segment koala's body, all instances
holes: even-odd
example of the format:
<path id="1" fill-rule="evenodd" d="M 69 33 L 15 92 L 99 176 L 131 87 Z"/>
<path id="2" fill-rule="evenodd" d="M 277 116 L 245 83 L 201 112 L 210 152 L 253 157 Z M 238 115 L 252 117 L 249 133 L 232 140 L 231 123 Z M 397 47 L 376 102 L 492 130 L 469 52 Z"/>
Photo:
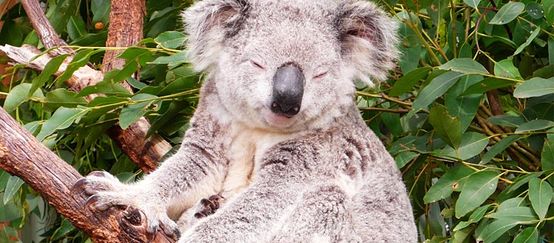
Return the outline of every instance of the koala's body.
<path id="1" fill-rule="evenodd" d="M 85 191 L 93 196 L 93 205 L 101 211 L 115 205 L 132 205 L 142 210 L 148 219 L 150 230 L 171 230 L 181 227 L 181 242 L 417 242 L 417 234 L 409 200 L 399 172 L 393 160 L 377 137 L 367 127 L 356 108 L 353 79 L 369 82 L 369 77 L 382 80 L 393 66 L 397 55 L 396 23 L 373 4 L 365 1 L 315 0 L 203 0 L 184 12 L 190 57 L 196 68 L 207 73 L 201 92 L 200 102 L 179 151 L 162 164 L 157 170 L 133 184 L 123 184 L 107 173 L 96 173 L 85 178 Z M 199 200 L 218 194 L 224 199 L 214 213 L 201 218 L 194 216 Z"/>

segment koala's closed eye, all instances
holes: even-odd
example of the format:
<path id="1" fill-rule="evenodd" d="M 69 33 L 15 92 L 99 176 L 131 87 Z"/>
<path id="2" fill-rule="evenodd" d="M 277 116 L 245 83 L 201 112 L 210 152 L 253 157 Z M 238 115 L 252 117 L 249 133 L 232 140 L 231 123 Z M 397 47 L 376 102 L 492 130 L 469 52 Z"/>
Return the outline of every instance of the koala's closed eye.
<path id="1" fill-rule="evenodd" d="M 251 59 L 249 61 L 251 65 L 252 65 L 257 68 L 264 70 L 265 70 L 265 67 L 261 64 L 260 63 L 260 62 L 255 61 Z"/>
<path id="2" fill-rule="evenodd" d="M 313 77 L 313 79 L 320 79 L 327 75 L 328 73 L 328 71 L 322 71 L 324 72 L 320 72 Z"/>

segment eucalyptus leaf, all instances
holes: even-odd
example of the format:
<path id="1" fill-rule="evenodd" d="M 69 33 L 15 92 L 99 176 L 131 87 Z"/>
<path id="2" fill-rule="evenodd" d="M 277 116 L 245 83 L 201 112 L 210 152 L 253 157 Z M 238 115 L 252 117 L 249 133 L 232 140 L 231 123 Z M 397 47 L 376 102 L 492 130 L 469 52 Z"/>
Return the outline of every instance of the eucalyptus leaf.
<path id="1" fill-rule="evenodd" d="M 498 25 L 503 25 L 511 22 L 512 21 L 523 12 L 525 8 L 525 4 L 520 2 L 513 2 L 511 1 L 502 6 L 500 9 L 489 23 L 491 24 Z"/>
<path id="2" fill-rule="evenodd" d="M 421 110 L 427 108 L 434 101 L 439 97 L 445 93 L 457 82 L 460 77 L 464 76 L 464 74 L 455 72 L 447 72 L 435 78 L 425 87 L 423 89 L 414 101 L 412 108 L 412 112 Z"/>
<path id="3" fill-rule="evenodd" d="M 458 166 L 449 170 L 428 190 L 423 199 L 425 203 L 430 203 L 435 202 L 439 200 L 444 199 L 451 195 L 455 188 L 457 188 L 461 186 L 463 180 L 473 173 L 474 171 L 467 167 L 463 166 Z"/>
<path id="4" fill-rule="evenodd" d="M 538 178 L 532 178 L 529 182 L 529 199 L 533 208 L 539 217 L 539 218 L 544 219 L 550 205 L 552 201 L 553 193 L 554 193 L 551 185 L 546 181 L 542 180 Z"/>
<path id="5" fill-rule="evenodd" d="M 554 121 L 545 120 L 537 119 L 539 120 L 535 120 L 527 122 L 522 124 L 516 129 L 515 133 L 523 133 L 532 132 L 536 131 L 550 129 L 548 128 L 554 127 Z"/>
<path id="6" fill-rule="evenodd" d="M 3 107 L 6 111 L 7 112 L 11 112 L 15 111 L 15 109 L 25 102 L 26 102 L 32 97 L 43 97 L 42 91 L 38 90 L 36 90 L 31 96 L 29 93 L 32 87 L 32 84 L 28 83 L 23 83 L 14 87 L 8 94 L 4 102 L 4 106 Z"/>
<path id="7" fill-rule="evenodd" d="M 24 181 L 19 178 L 15 176 L 10 176 L 4 189 L 3 200 L 3 204 L 6 205 L 9 201 L 13 199 L 13 198 L 19 190 L 24 183 Z"/>
<path id="8" fill-rule="evenodd" d="M 498 173 L 494 171 L 480 171 L 474 173 L 467 178 L 464 183 L 459 197 L 456 203 L 455 208 L 455 214 L 456 218 L 460 218 L 464 216 L 478 207 L 490 196 L 495 192 L 497 186 L 498 180 Z"/>
<path id="9" fill-rule="evenodd" d="M 453 71 L 456 72 L 467 74 L 481 74 L 486 75 L 490 73 L 481 65 L 481 64 L 474 60 L 470 58 L 457 58 L 451 60 L 443 65 L 439 66 L 440 69 Z"/>
<path id="10" fill-rule="evenodd" d="M 38 135 L 36 136 L 38 140 L 42 141 L 48 136 L 54 133 L 55 131 L 67 128 L 71 125 L 81 117 L 85 115 L 88 111 L 90 110 L 82 107 L 69 108 L 63 107 L 59 107 L 49 119 L 45 121 Z"/>
<path id="11" fill-rule="evenodd" d="M 554 93 L 554 77 L 547 79 L 535 77 L 522 83 L 522 84 L 518 85 L 514 91 L 514 97 L 519 98 L 525 98 L 541 96 Z"/>
<path id="12" fill-rule="evenodd" d="M 527 228 L 526 228 L 517 235 L 514 239 L 513 243 L 537 243 L 538 241 L 538 231 L 536 227 L 529 227 Z"/>

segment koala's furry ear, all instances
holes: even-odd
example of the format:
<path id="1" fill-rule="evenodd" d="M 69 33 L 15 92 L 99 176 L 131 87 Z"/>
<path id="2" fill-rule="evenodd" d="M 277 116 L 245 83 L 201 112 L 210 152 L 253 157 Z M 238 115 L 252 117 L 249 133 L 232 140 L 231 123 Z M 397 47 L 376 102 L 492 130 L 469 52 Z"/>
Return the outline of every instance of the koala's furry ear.
<path id="1" fill-rule="evenodd" d="M 397 23 L 376 5 L 368 1 L 350 0 L 346 0 L 339 4 L 338 14 L 335 22 L 341 44 L 343 56 L 353 69 L 354 77 L 359 79 L 369 85 L 374 85 L 368 76 L 378 80 L 383 80 L 387 78 L 388 71 L 395 67 L 395 62 L 399 55 L 397 47 L 398 42 L 397 31 Z"/>
<path id="2" fill-rule="evenodd" d="M 184 11 L 182 15 L 185 23 L 185 30 L 188 35 L 187 46 L 189 58 L 197 71 L 202 71 L 210 68 L 216 62 L 224 40 L 233 36 L 239 31 L 246 17 L 250 6 L 247 0 L 204 0 L 196 3 L 192 6 Z"/>

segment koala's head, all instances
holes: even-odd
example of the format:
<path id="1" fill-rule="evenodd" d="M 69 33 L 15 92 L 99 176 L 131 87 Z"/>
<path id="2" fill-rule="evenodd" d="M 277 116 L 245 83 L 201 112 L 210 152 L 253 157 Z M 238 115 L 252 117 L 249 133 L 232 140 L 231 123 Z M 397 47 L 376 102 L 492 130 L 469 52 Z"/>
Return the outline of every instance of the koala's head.
<path id="1" fill-rule="evenodd" d="M 354 105 L 353 96 L 355 91 L 354 80 L 358 79 L 370 85 L 372 80 L 383 80 L 397 58 L 396 23 L 374 4 L 366 1 L 346 0 L 202 0 L 184 12 L 188 42 L 189 56 L 197 71 L 207 71 L 213 80 L 221 103 L 233 118 L 255 127 L 284 131 L 296 131 L 310 127 L 317 127 L 327 123 L 344 112 L 346 106 Z"/>

